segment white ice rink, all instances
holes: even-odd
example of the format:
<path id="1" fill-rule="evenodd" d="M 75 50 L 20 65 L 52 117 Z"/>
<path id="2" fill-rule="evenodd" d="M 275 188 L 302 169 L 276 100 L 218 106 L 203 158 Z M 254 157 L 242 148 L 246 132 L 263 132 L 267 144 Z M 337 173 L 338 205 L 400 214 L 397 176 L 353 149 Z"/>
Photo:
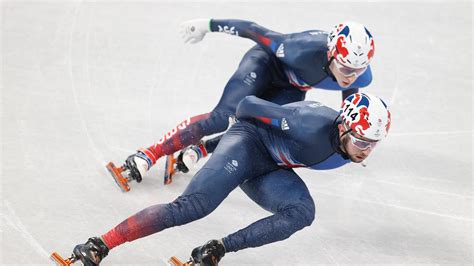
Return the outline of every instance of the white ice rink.
<path id="1" fill-rule="evenodd" d="M 372 68 L 375 80 L 365 91 L 379 95 L 391 105 L 392 127 L 389 136 L 373 153 L 366 167 L 351 165 L 332 171 L 297 170 L 307 184 L 317 204 L 316 222 L 285 241 L 225 255 L 221 265 L 345 265 L 349 264 L 444 265 L 473 265 L 473 195 L 472 150 L 473 132 L 472 17 L 472 1 L 437 3 L 423 2 L 297 2 L 288 0 L 272 2 L 228 1 L 90 2 L 46 2 L 2 1 L 1 24 L 1 108 L 1 265 L 50 264 L 49 253 L 55 251 L 68 256 L 74 246 L 92 236 L 103 234 L 127 217 L 148 206 L 171 201 L 183 191 L 192 174 L 178 176 L 170 187 L 162 184 L 163 158 L 140 184 L 133 183 L 131 193 L 121 193 L 103 166 L 109 161 L 121 162 L 138 148 L 149 146 L 185 118 L 210 111 L 217 102 L 226 82 L 235 70 L 244 52 L 254 45 L 252 41 L 223 34 L 210 34 L 197 45 L 183 44 L 178 33 L 179 22 L 195 18 L 238 18 L 251 20 L 279 32 L 294 32 L 312 29 L 328 29 L 339 21 L 354 20 L 365 24 L 375 36 L 376 50 Z M 268 215 L 237 188 L 214 213 L 194 223 L 170 229 L 113 249 L 102 265 L 163 265 L 172 254 L 185 259 L 194 247 L 212 238 L 222 237 Z M 337 108 L 340 102 L 340 93 L 319 90 L 308 93 L 308 99 L 315 99 Z"/>

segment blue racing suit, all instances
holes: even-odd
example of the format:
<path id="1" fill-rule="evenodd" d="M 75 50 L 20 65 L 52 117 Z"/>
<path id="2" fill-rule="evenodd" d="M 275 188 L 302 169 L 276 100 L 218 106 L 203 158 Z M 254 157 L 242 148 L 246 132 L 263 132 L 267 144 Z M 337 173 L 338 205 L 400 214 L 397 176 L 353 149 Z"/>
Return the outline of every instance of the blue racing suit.
<path id="1" fill-rule="evenodd" d="M 307 167 L 315 169 L 330 169 L 339 167 L 350 162 L 339 149 L 340 144 L 337 126 L 340 121 L 338 112 L 317 102 L 298 102 L 281 106 L 249 95 L 239 104 L 236 114 L 240 121 L 234 125 L 225 133 L 213 154 L 202 168 L 194 176 L 183 193 L 171 203 L 154 205 L 137 213 L 121 223 L 102 237 L 109 247 L 152 234 L 171 227 L 185 224 L 204 217 L 209 214 L 238 186 L 255 202 L 273 214 L 257 221 L 242 229 L 223 238 L 223 242 L 227 252 L 236 251 L 250 247 L 256 247 L 277 241 L 284 240 L 300 229 L 311 224 L 315 217 L 315 204 L 304 182 L 291 168 L 298 167 Z"/>

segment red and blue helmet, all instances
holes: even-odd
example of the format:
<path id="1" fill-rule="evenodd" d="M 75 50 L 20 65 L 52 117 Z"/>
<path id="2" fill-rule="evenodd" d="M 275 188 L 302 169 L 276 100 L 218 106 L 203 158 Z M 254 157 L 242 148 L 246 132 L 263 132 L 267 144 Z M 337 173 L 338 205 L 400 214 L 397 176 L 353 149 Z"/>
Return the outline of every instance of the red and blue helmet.
<path id="1" fill-rule="evenodd" d="M 328 35 L 328 50 L 331 56 L 341 64 L 347 67 L 355 69 L 365 68 L 369 65 L 371 60 L 373 57 L 375 48 L 374 45 L 374 40 L 370 32 L 361 24 L 354 22 L 345 22 L 336 25 L 330 32 Z"/>
<path id="2" fill-rule="evenodd" d="M 391 123 L 391 115 L 385 102 L 378 97 L 370 94 L 358 92 L 349 96 L 343 101 L 341 108 L 341 115 L 343 123 L 345 123 L 348 128 L 360 135 L 371 140 L 377 141 L 383 139 L 388 133 Z"/>

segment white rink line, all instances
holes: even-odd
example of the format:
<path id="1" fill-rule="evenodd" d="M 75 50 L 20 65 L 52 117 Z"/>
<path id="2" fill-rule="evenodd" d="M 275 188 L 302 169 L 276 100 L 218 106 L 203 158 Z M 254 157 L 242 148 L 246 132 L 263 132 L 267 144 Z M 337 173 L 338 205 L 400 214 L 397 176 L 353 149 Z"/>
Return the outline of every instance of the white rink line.
<path id="1" fill-rule="evenodd" d="M 431 193 L 436 194 L 453 197 L 463 198 L 470 199 L 474 199 L 474 197 L 470 195 L 465 195 L 453 193 L 446 192 L 437 190 L 429 189 L 422 187 L 403 184 L 398 183 L 389 181 L 380 180 L 376 180 L 362 176 L 356 176 L 344 173 L 340 173 L 336 174 L 344 178 L 352 178 L 357 177 L 355 178 L 363 179 L 368 182 L 373 182 L 380 183 L 388 185 L 398 186 L 407 188 L 415 190 L 419 190 L 424 191 Z M 317 174 L 324 174 L 331 175 L 330 173 L 326 173 L 322 171 Z M 416 177 L 418 178 L 422 178 L 430 180 L 434 180 L 432 178 Z M 333 179 L 335 180 L 331 182 L 330 183 L 334 183 L 338 181 L 337 179 Z M 438 182 L 440 180 L 434 179 Z M 326 185 L 329 184 L 329 183 L 326 183 Z"/>
<path id="2" fill-rule="evenodd" d="M 445 192 L 429 189 L 421 187 L 413 186 L 409 185 L 401 184 L 394 182 L 379 180 L 375 180 L 375 182 L 380 183 L 397 186 L 403 187 L 415 190 L 419 190 L 424 191 L 431 193 L 443 195 L 447 196 L 463 198 L 468 199 L 473 199 L 474 197 L 469 195 L 464 195 L 452 193 Z"/>
<path id="3" fill-rule="evenodd" d="M 474 132 L 473 130 L 461 130 L 459 131 L 435 131 L 421 132 L 401 133 L 390 133 L 389 136 L 408 136 L 427 135 L 446 135 L 465 134 L 473 134 Z"/>
<path id="4" fill-rule="evenodd" d="M 350 200 L 362 202 L 388 207 L 404 210 L 430 215 L 433 215 L 441 217 L 453 219 L 457 220 L 470 222 L 474 222 L 473 218 L 469 218 L 458 216 L 446 214 L 423 210 L 411 208 L 393 204 L 388 204 L 380 202 L 369 200 L 359 198 L 349 197 L 338 194 L 331 193 L 318 191 L 317 194 L 320 194 L 324 195 L 337 197 Z"/>
<path id="5" fill-rule="evenodd" d="M 22 237 L 26 239 L 28 243 L 32 246 L 35 251 L 39 253 L 42 257 L 49 258 L 49 254 L 34 237 L 30 234 L 14 211 L 12 207 L 10 202 L 4 199 L 3 204 L 7 213 L 1 214 L 2 220 L 4 220 L 6 225 L 16 230 L 20 233 Z"/>

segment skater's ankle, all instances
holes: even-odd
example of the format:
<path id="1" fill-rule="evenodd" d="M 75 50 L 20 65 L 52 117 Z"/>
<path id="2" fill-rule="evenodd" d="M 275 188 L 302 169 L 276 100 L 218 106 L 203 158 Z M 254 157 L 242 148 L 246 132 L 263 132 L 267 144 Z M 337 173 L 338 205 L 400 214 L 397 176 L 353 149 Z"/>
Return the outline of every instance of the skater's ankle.
<path id="1" fill-rule="evenodd" d="M 182 172 L 187 173 L 190 169 L 194 168 L 200 159 L 207 156 L 207 151 L 202 141 L 199 144 L 190 146 L 181 151 L 178 157 L 177 164 L 177 168 Z"/>
<path id="2" fill-rule="evenodd" d="M 131 155 L 126 159 L 125 166 L 129 171 L 128 173 L 130 178 L 137 181 L 137 182 L 141 182 L 146 172 L 150 169 L 152 165 L 152 161 L 146 154 L 141 151 L 137 151 L 137 153 Z"/>

